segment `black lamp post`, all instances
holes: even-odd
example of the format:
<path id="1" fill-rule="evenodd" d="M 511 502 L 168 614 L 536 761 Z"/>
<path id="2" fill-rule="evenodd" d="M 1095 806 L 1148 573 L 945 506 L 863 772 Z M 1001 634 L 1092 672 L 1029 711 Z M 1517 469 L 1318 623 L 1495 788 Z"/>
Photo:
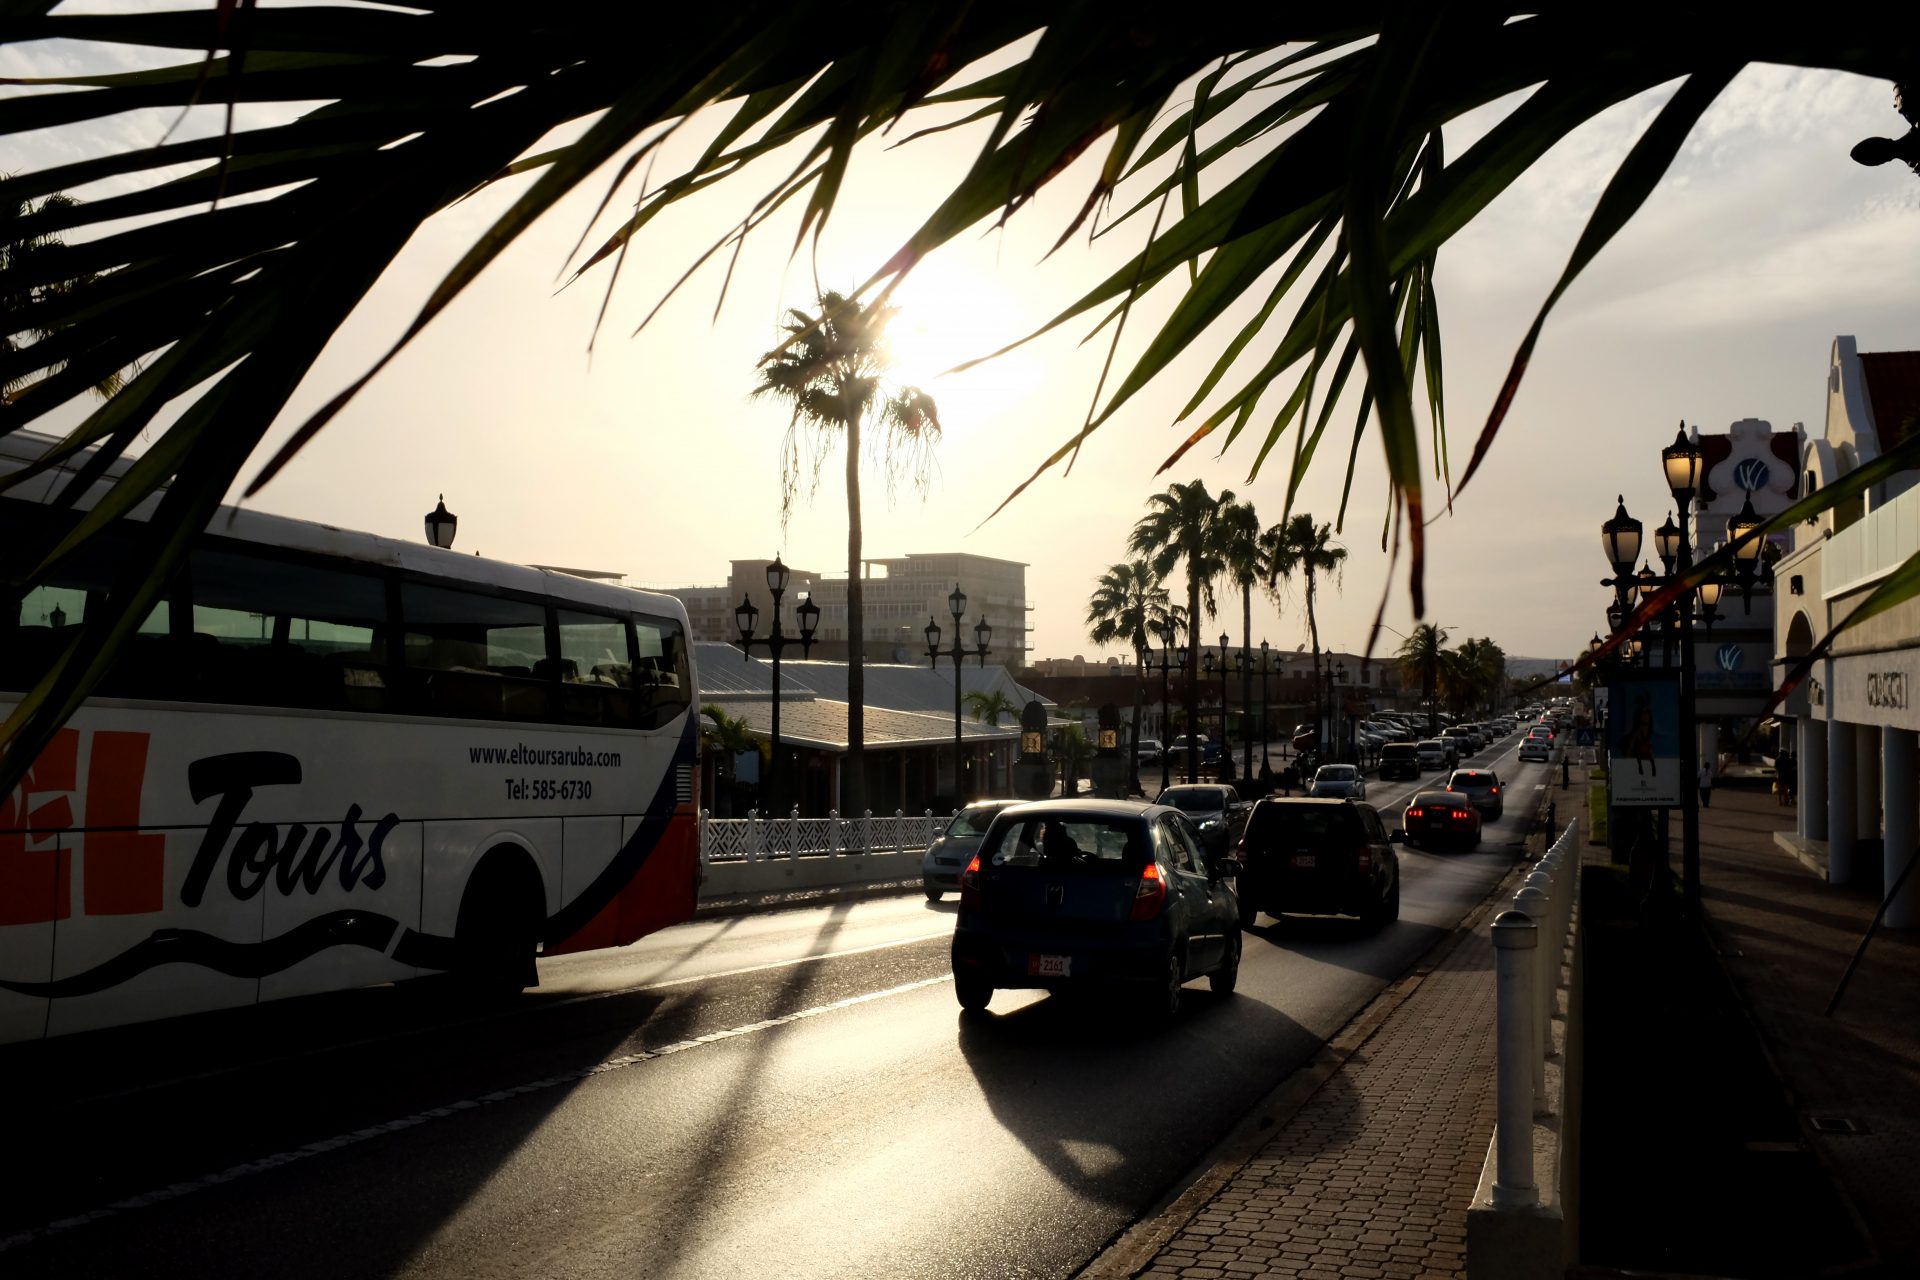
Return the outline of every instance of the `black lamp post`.
<path id="1" fill-rule="evenodd" d="M 426 536 L 429 543 L 437 548 L 448 549 L 452 545 L 457 525 L 457 516 L 447 510 L 444 505 L 444 495 L 440 495 L 435 509 L 426 515 L 424 520 Z"/>
<path id="2" fill-rule="evenodd" d="M 954 755 L 956 808 L 965 801 L 964 786 L 962 780 L 963 743 L 961 670 L 966 656 L 976 656 L 982 668 L 990 647 L 991 629 L 983 613 L 975 628 L 976 646 L 970 652 L 962 642 L 962 627 L 967 598 L 957 585 L 947 598 L 954 625 L 952 645 L 944 653 L 954 663 Z M 925 632 L 930 666 L 937 668 L 938 658 L 944 654 L 939 648 L 942 629 L 931 616 Z"/>
<path id="3" fill-rule="evenodd" d="M 1697 918 L 1700 905 L 1698 793 L 1694 784 L 1699 770 L 1695 697 L 1695 657 L 1692 641 L 1693 603 L 1689 592 L 1676 601 L 1680 655 L 1681 751 L 1683 898 L 1689 914 Z M 1675 560 L 1678 574 L 1685 575 L 1693 566 L 1693 553 L 1687 526 L 1689 508 L 1698 490 L 1702 459 L 1700 447 L 1690 439 L 1682 421 L 1672 444 L 1662 451 L 1663 472 L 1676 503 L 1679 519 Z"/>
<path id="4" fill-rule="evenodd" d="M 1170 672 L 1175 664 L 1175 644 L 1178 637 L 1178 624 L 1169 617 L 1155 629 L 1163 642 L 1157 666 L 1162 679 L 1162 698 L 1163 736 L 1161 759 L 1162 768 L 1160 787 L 1163 792 L 1170 784 L 1170 753 L 1172 749 L 1170 693 Z M 1184 669 L 1185 663 L 1185 646 L 1181 646 L 1177 664 Z"/>
<path id="5" fill-rule="evenodd" d="M 1261 759 L 1261 778 L 1267 778 L 1272 773 L 1268 759 L 1268 742 L 1267 723 L 1271 707 L 1269 679 L 1272 667 L 1272 655 L 1268 641 L 1263 639 L 1260 645 L 1259 672 L 1261 679 L 1260 753 Z"/>
<path id="6" fill-rule="evenodd" d="M 756 639 L 755 624 L 759 612 L 745 593 L 735 615 L 743 656 L 750 660 L 754 645 L 766 646 L 771 656 L 771 730 L 770 757 L 765 800 L 765 809 L 777 815 L 778 783 L 780 771 L 780 663 L 783 650 L 796 644 L 802 647 L 803 657 L 809 653 L 820 611 L 809 595 L 796 607 L 796 617 L 801 629 L 798 638 L 784 634 L 781 619 L 781 602 L 789 580 L 789 568 L 777 556 L 766 568 L 766 579 L 773 606 L 769 636 Z"/>
<path id="7" fill-rule="evenodd" d="M 1212 652 L 1204 653 L 1203 663 L 1206 673 L 1211 676 L 1217 667 L 1221 681 L 1221 752 L 1227 769 L 1231 767 L 1231 747 L 1228 729 L 1228 674 L 1229 670 L 1228 651 L 1231 636 L 1224 632 L 1220 635 L 1220 652 L 1217 660 Z"/>
<path id="8" fill-rule="evenodd" d="M 1251 683 L 1255 669 L 1254 659 L 1245 646 L 1234 653 L 1234 668 L 1241 676 L 1242 700 L 1242 748 L 1243 758 L 1242 779 L 1250 782 L 1254 778 L 1253 763 L 1254 730 L 1252 712 Z"/>

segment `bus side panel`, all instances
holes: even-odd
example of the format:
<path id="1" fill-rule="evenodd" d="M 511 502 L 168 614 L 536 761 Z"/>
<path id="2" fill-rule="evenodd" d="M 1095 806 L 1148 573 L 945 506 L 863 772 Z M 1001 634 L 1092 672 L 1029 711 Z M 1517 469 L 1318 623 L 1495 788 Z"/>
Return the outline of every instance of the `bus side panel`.
<path id="1" fill-rule="evenodd" d="M 494 848 L 515 848 L 540 873 L 543 890 L 542 915 L 549 916 L 559 908 L 563 873 L 561 850 L 563 819 L 557 818 L 513 818 L 509 826 L 498 819 L 470 821 L 432 821 L 424 823 L 424 874 L 420 913 L 420 933 L 432 937 L 455 939 L 461 904 L 472 875 L 482 858 Z"/>
<path id="2" fill-rule="evenodd" d="M 691 919 L 697 903 L 699 873 L 697 821 L 693 813 L 683 806 L 669 819 L 666 832 L 630 884 L 616 897 L 615 904 L 619 909 L 616 943 L 623 945 L 659 929 Z M 632 839 L 640 821 L 629 818 L 624 823 L 626 838 Z"/>
<path id="3" fill-rule="evenodd" d="M 145 913 L 74 915 L 56 922 L 53 975 L 56 996 L 48 1023 L 48 1036 L 250 1004 L 258 998 L 266 894 L 239 898 L 227 890 L 224 863 L 211 871 L 205 896 L 194 900 L 187 883 L 208 832 L 204 827 L 132 833 L 164 840 L 163 909 Z M 90 872 L 83 849 L 78 879 Z"/>
<path id="4" fill-rule="evenodd" d="M 565 819 L 565 864 L 562 902 L 570 904 L 578 901 L 623 845 L 623 821 L 618 815 Z M 543 954 L 558 954 L 617 946 L 617 911 L 610 903 L 582 928 L 569 937 L 546 947 Z"/>
<path id="5" fill-rule="evenodd" d="M 298 952 L 309 951 L 306 940 L 321 948 L 286 968 L 264 974 L 258 995 L 262 1001 L 401 980 L 417 975 L 418 969 L 390 958 L 404 931 L 418 927 L 421 907 L 423 823 L 405 821 L 389 831 L 383 842 L 378 885 L 370 877 L 344 889 L 338 872 L 337 843 L 330 845 L 317 832 L 309 836 L 309 847 L 318 847 L 312 866 L 330 872 L 324 878 L 310 873 L 309 879 L 318 881 L 318 888 L 295 898 L 267 893 L 265 935 L 269 943 L 290 947 L 299 939 Z M 393 924 L 383 950 L 373 947 L 378 938 L 364 931 L 369 921 L 369 890 L 377 891 L 377 914 Z M 303 878 L 298 887 L 305 891 L 308 880 Z"/>
<path id="6" fill-rule="evenodd" d="M 58 882 L 63 882 L 63 868 L 71 866 L 70 837 L 55 837 L 51 842 L 26 842 L 23 832 L 0 832 L 0 982 L 40 985 L 51 979 Z M 37 1039 L 45 1034 L 51 998 L 0 987 L 0 1043 Z M 53 855 L 33 857 L 29 850 Z"/>

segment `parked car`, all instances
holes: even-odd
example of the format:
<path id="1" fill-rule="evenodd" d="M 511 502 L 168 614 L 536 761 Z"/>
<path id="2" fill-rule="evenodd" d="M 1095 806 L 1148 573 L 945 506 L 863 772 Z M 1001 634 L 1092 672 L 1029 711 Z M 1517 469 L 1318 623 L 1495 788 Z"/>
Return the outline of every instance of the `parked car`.
<path id="1" fill-rule="evenodd" d="M 1187 980 L 1208 975 L 1213 992 L 1225 996 L 1234 990 L 1241 956 L 1240 909 L 1232 878 L 1239 868 L 1231 858 L 1206 856 L 1194 825 L 1175 808 L 1134 802 L 1051 800 L 1019 804 L 1002 810 L 961 877 L 961 902 L 950 954 L 957 998 L 965 1010 L 985 1009 L 996 989 L 1084 990 L 1105 987 L 1133 990 L 1158 1019 L 1176 1016 Z"/>
<path id="2" fill-rule="evenodd" d="M 1142 738 L 1136 743 L 1135 752 L 1138 763 L 1142 765 L 1156 765 L 1160 763 L 1163 747 L 1159 740 L 1150 738 Z"/>
<path id="3" fill-rule="evenodd" d="M 1357 916 L 1378 928 L 1399 917 L 1400 871 L 1396 850 L 1374 807 L 1357 801 L 1307 798 L 1269 799 L 1256 802 L 1238 849 L 1240 923 L 1250 927 L 1260 914 L 1341 914 Z"/>
<path id="4" fill-rule="evenodd" d="M 1469 769 L 1455 771 L 1448 780 L 1448 789 L 1468 796 L 1485 820 L 1498 820 L 1503 814 L 1503 800 L 1497 774 L 1490 770 Z"/>
<path id="5" fill-rule="evenodd" d="M 1364 799 L 1366 795 L 1365 779 L 1356 766 L 1348 764 L 1328 764 L 1320 767 L 1315 773 L 1308 790 L 1309 796 L 1353 799 Z"/>
<path id="6" fill-rule="evenodd" d="M 923 855 L 923 889 L 929 901 L 940 901 L 944 892 L 958 889 L 960 874 L 977 851 L 996 814 L 1018 801 L 1003 799 L 975 802 L 960 809 Z"/>
<path id="7" fill-rule="evenodd" d="M 1416 749 L 1422 770 L 1450 769 L 1458 761 L 1452 746 L 1443 739 L 1428 739 L 1416 743 Z"/>
<path id="8" fill-rule="evenodd" d="M 1541 762 L 1551 762 L 1552 752 L 1551 742 L 1546 738 L 1530 737 L 1519 746 L 1518 760 L 1522 762 L 1536 761 Z"/>
<path id="9" fill-rule="evenodd" d="M 1208 852 L 1225 856 L 1237 840 L 1244 825 L 1248 808 L 1234 787 L 1222 784 L 1196 784 L 1171 785 L 1157 797 L 1156 803 L 1178 809 L 1195 825 Z"/>
<path id="10" fill-rule="evenodd" d="M 1423 849 L 1457 848 L 1467 850 L 1475 848 L 1481 839 L 1482 821 L 1477 810 L 1466 795 L 1448 790 L 1418 792 L 1404 809 L 1401 826 L 1407 843 Z"/>
<path id="11" fill-rule="evenodd" d="M 1382 748 L 1379 767 L 1379 776 L 1383 781 L 1394 779 L 1416 779 L 1421 775 L 1423 767 L 1417 747 L 1411 743 L 1391 743 Z"/>

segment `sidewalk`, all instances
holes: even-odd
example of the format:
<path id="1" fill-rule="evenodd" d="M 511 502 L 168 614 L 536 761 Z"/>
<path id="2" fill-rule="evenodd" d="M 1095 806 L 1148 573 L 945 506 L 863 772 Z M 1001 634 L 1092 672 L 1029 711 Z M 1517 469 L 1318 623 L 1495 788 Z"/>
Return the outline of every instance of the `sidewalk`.
<path id="1" fill-rule="evenodd" d="M 1877 931 L 1834 1016 L 1823 1014 L 1842 973 L 1878 907 L 1878 894 L 1824 883 L 1774 841 L 1774 832 L 1792 825 L 1796 810 L 1780 807 L 1761 785 L 1722 782 L 1701 818 L 1702 895 L 1708 929 L 1740 997 L 1753 1017 L 1802 1121 L 1803 1141 L 1829 1169 L 1858 1212 L 1888 1275 L 1920 1274 L 1920 1091 L 1920 933 Z"/>

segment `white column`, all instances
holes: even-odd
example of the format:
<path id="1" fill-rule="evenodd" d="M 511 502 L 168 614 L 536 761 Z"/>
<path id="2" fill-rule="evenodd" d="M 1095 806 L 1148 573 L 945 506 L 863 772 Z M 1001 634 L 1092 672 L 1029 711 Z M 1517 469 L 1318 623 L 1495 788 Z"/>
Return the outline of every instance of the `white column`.
<path id="1" fill-rule="evenodd" d="M 1884 835 L 1884 888 L 1889 891 L 1914 854 L 1920 823 L 1920 812 L 1916 806 L 1916 777 L 1920 775 L 1920 763 L 1916 760 L 1920 733 L 1888 727 L 1881 730 L 1882 785 L 1885 810 Z M 1916 869 L 1896 896 L 1888 899 L 1885 922 L 1889 927 L 1907 929 L 1920 927 L 1920 869 Z"/>
<path id="2" fill-rule="evenodd" d="M 1807 839 L 1824 841 L 1828 836 L 1827 817 L 1828 784 L 1827 755 L 1827 727 L 1822 721 L 1802 717 L 1798 722 L 1795 746 L 1799 783 L 1797 794 L 1799 835 Z"/>
<path id="3" fill-rule="evenodd" d="M 1858 828 L 1856 819 L 1857 789 L 1855 780 L 1856 738 L 1854 725 L 1834 719 L 1828 722 L 1828 783 L 1827 812 L 1829 867 L 1829 881 L 1836 884 L 1847 884 L 1853 877 L 1853 860 Z"/>
<path id="4" fill-rule="evenodd" d="M 1881 835 L 1881 762 L 1880 757 L 1881 729 L 1870 725 L 1860 725 L 1855 727 L 1856 773 L 1856 839 L 1863 842 L 1878 840 Z"/>

